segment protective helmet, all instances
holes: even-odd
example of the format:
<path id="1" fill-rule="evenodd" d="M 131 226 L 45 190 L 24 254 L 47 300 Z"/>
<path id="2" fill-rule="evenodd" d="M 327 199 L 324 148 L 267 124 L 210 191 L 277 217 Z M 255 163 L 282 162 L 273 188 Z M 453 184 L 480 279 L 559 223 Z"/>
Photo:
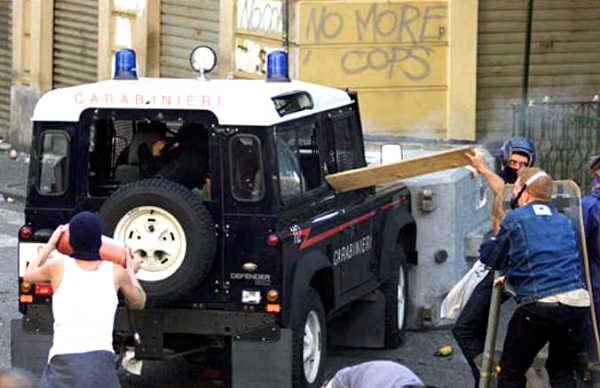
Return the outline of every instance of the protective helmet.
<path id="1" fill-rule="evenodd" d="M 519 136 L 515 136 L 508 139 L 504 142 L 500 149 L 500 157 L 503 168 L 507 167 L 510 159 L 510 155 L 514 152 L 523 153 L 529 157 L 529 163 L 528 167 L 534 166 L 536 157 L 535 154 L 535 148 L 532 142 L 528 139 L 524 137 Z"/>

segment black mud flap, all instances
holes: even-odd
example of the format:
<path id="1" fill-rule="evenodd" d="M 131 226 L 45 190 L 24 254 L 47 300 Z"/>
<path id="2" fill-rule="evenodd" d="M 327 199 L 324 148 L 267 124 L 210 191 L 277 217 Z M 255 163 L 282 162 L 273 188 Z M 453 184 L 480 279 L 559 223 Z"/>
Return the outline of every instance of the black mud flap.
<path id="1" fill-rule="evenodd" d="M 11 351 L 12 367 L 17 367 L 31 372 L 36 376 L 40 377 L 47 363 L 48 354 L 51 346 L 52 338 L 51 334 L 44 334 L 33 332 L 28 332 L 23 329 L 22 319 L 15 319 L 11 321 Z"/>
<path id="2" fill-rule="evenodd" d="M 328 343 L 333 346 L 339 346 L 363 348 L 383 348 L 385 344 L 385 321 L 383 318 L 385 315 L 385 298 L 383 294 L 380 290 L 376 291 L 353 303 L 349 311 L 344 313 L 331 322 L 328 329 Z M 374 319 L 374 317 L 382 317 L 379 319 Z"/>
<path id="3" fill-rule="evenodd" d="M 278 338 L 270 338 L 266 335 L 257 337 L 251 336 L 232 336 L 232 363 L 231 368 L 232 388 L 262 388 L 267 387 L 292 388 L 292 329 L 280 329 Z"/>

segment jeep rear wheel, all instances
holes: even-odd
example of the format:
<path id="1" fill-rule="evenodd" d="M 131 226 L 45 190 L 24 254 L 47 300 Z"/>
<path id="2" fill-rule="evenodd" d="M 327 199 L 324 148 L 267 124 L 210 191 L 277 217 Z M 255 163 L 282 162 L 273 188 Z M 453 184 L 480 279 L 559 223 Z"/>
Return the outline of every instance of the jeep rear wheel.
<path id="1" fill-rule="evenodd" d="M 408 286 L 406 268 L 406 263 L 404 254 L 402 253 L 396 272 L 393 277 L 381 286 L 381 290 L 385 297 L 385 347 L 389 349 L 394 349 L 401 345 L 404 341 L 406 324 L 406 306 L 408 298 Z M 400 246 L 397 252 L 403 252 Z"/>
<path id="2" fill-rule="evenodd" d="M 321 380 L 324 368 L 324 363 L 326 355 L 326 332 L 325 311 L 319 295 L 315 289 L 309 287 L 302 298 L 299 306 L 293 306 L 297 309 L 292 313 L 292 320 L 291 324 L 293 332 L 293 355 L 292 359 L 293 383 L 293 388 L 313 388 L 318 387 Z"/>
<path id="3" fill-rule="evenodd" d="M 136 277 L 142 281 L 158 281 L 166 279 L 180 268 L 185 257 L 187 243 L 185 234 L 178 220 L 170 213 L 162 208 L 154 206 L 142 206 L 133 209 L 125 214 L 116 225 L 113 235 L 117 240 L 125 242 L 132 250 L 134 255 L 142 258 L 142 266 Z"/>
<path id="4" fill-rule="evenodd" d="M 149 179 L 124 186 L 114 193 L 101 207 L 100 214 L 104 233 L 130 246 L 134 255 L 142 258 L 142 266 L 137 275 L 143 286 L 150 302 L 164 302 L 174 300 L 191 291 L 207 276 L 214 258 L 216 245 L 214 225 L 209 212 L 204 206 L 201 200 L 184 187 L 176 183 L 162 179 Z"/>

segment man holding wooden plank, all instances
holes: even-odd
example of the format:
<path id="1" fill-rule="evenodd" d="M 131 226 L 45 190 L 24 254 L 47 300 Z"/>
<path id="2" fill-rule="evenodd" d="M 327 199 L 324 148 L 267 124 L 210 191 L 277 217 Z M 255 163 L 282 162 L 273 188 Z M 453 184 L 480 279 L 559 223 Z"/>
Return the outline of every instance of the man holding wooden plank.
<path id="1" fill-rule="evenodd" d="M 535 168 L 526 168 L 519 171 L 511 199 L 511 207 L 518 207 L 503 219 L 498 233 L 484 242 L 480 249 L 481 261 L 495 270 L 506 270 L 506 277 L 514 288 L 517 307 L 510 320 L 503 348 L 498 379 L 498 388 L 526 388 L 525 373 L 542 347 L 549 342 L 549 353 L 546 365 L 550 379 L 551 387 L 576 387 L 575 370 L 579 354 L 583 351 L 587 333 L 586 317 L 589 313 L 590 297 L 583 283 L 577 236 L 569 219 L 550 204 L 553 187 L 552 178 L 542 170 Z M 500 285 L 504 280 L 504 276 L 495 280 L 494 285 Z"/>
<path id="2" fill-rule="evenodd" d="M 467 301 L 452 330 L 454 336 L 470 366 L 475 380 L 475 387 L 477 387 L 480 377 L 479 369 L 473 359 L 482 354 L 484 350 L 493 281 L 493 271 L 489 271 L 475 288 Z M 502 170 L 500 176 L 494 173 L 487 165 L 482 151 L 476 150 L 472 153 L 466 153 L 472 165 L 480 174 L 484 176 L 495 195 L 492 214 L 492 233 L 496 235 L 504 215 L 502 208 L 504 183 L 512 183 L 516 181 L 518 171 L 524 167 L 531 167 L 535 161 L 535 150 L 533 145 L 528 139 L 521 137 L 513 137 L 504 142 L 501 148 L 501 154 Z M 503 296 L 503 302 L 509 297 Z"/>

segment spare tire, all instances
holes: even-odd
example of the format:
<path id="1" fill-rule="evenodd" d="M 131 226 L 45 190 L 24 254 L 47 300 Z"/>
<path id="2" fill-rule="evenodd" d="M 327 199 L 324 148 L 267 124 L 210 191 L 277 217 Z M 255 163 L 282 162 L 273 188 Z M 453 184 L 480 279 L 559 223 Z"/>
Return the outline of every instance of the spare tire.
<path id="1" fill-rule="evenodd" d="M 216 242 L 214 223 L 210 214 L 200 199 L 183 186 L 165 179 L 147 179 L 123 186 L 109 197 L 102 206 L 99 213 L 104 233 L 130 246 L 134 254 L 142 258 L 142 266 L 137 276 L 146 292 L 150 302 L 159 303 L 173 301 L 190 292 L 203 281 L 209 272 L 215 256 Z"/>

